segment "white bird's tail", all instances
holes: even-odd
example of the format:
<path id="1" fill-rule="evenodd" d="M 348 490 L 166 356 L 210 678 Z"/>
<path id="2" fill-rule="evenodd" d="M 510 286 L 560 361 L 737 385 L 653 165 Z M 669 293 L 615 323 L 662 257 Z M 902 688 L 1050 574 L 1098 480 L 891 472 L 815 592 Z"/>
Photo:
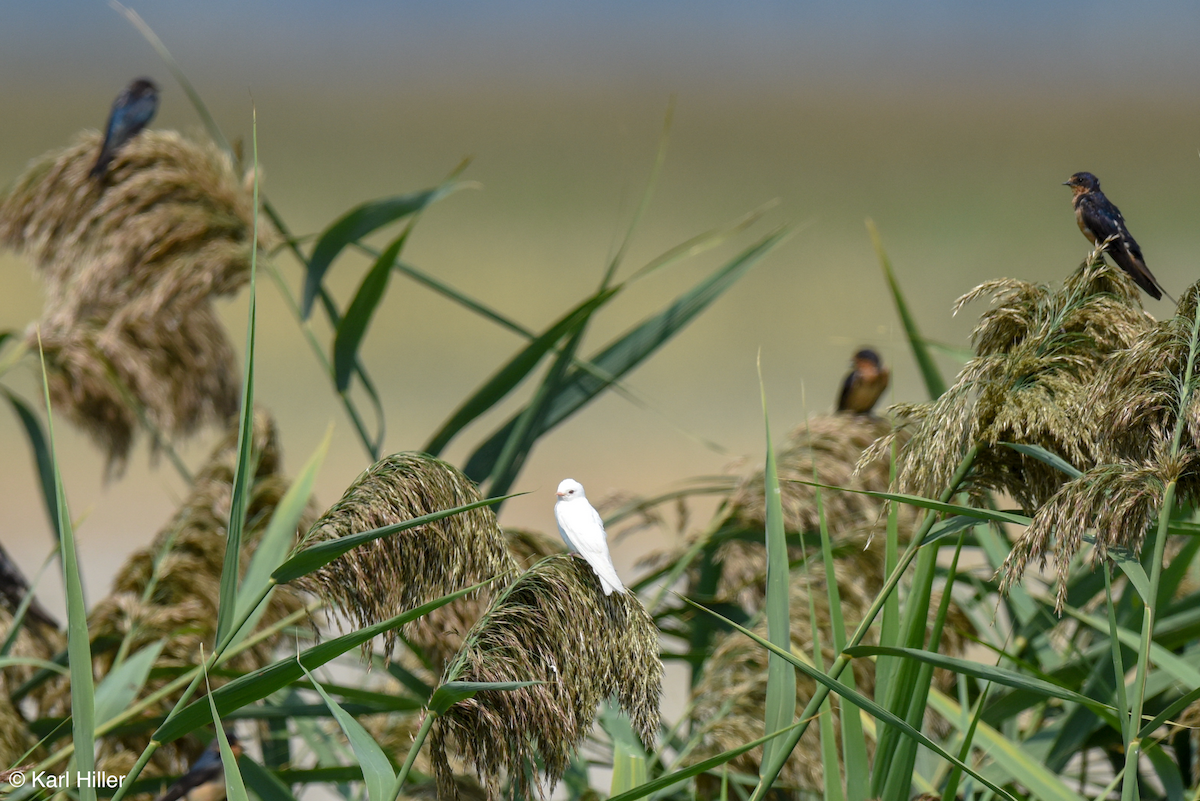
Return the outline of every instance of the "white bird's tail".
<path id="1" fill-rule="evenodd" d="M 609 562 L 600 564 L 592 563 L 593 569 L 600 581 L 605 595 L 611 595 L 614 590 L 623 594 L 626 590 L 615 570 L 610 560 Z"/>

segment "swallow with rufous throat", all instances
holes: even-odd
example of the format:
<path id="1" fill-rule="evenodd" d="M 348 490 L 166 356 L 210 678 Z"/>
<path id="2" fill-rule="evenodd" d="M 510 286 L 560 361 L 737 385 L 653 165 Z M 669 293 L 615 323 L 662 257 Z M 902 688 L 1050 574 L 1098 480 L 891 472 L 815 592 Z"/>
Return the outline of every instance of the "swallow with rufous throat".
<path id="1" fill-rule="evenodd" d="M 1099 180 L 1092 173 L 1078 171 L 1063 184 L 1073 189 L 1072 201 L 1078 226 L 1088 240 L 1109 254 L 1119 267 L 1134 280 L 1136 284 L 1154 299 L 1159 300 L 1163 295 L 1162 287 L 1147 267 L 1140 247 L 1130 234 L 1120 210 L 1101 192 Z"/>

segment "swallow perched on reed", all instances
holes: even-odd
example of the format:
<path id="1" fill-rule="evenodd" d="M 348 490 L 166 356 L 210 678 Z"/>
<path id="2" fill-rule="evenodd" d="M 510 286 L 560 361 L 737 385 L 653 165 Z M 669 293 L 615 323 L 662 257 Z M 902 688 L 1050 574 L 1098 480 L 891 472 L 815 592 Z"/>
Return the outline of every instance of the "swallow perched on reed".
<path id="1" fill-rule="evenodd" d="M 187 801 L 221 801 L 226 798 L 226 785 L 218 738 L 214 738 L 207 748 L 193 764 L 186 774 L 179 779 L 154 801 L 176 801 L 180 799 Z M 226 737 L 235 756 L 240 756 L 242 749 L 232 730 L 226 730 Z"/>
<path id="2" fill-rule="evenodd" d="M 576 553 L 588 562 L 599 579 L 605 596 L 611 595 L 614 590 L 623 594 L 626 590 L 616 572 L 608 549 L 606 533 L 599 513 L 591 506 L 580 483 L 570 478 L 562 480 L 557 489 L 557 500 L 554 511 L 560 534 L 571 551 Z"/>
<path id="3" fill-rule="evenodd" d="M 837 405 L 837 412 L 849 412 L 868 415 L 887 387 L 890 379 L 890 370 L 882 365 L 879 355 L 873 350 L 864 347 L 854 354 L 852 362 L 852 369 L 843 382 Z"/>
<path id="4" fill-rule="evenodd" d="M 1163 290 L 1146 265 L 1140 247 L 1130 234 L 1120 211 L 1101 191 L 1099 181 L 1092 173 L 1078 171 L 1063 184 L 1073 190 L 1072 202 L 1078 226 L 1088 240 L 1098 247 L 1103 247 L 1121 269 L 1131 277 L 1139 287 L 1156 300 L 1162 299 Z"/>
<path id="5" fill-rule="evenodd" d="M 114 101 L 106 127 L 104 140 L 96 162 L 90 172 L 91 177 L 102 176 L 117 152 L 123 145 L 139 133 L 154 117 L 158 104 L 158 87 L 148 78 L 137 78 L 119 93 Z"/>

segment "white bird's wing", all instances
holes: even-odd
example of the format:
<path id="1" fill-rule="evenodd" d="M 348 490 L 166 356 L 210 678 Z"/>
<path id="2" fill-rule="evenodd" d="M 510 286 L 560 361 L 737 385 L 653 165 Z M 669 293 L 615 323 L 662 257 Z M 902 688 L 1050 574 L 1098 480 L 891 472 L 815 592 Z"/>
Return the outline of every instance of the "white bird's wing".
<path id="1" fill-rule="evenodd" d="M 571 547 L 587 560 L 599 578 L 606 595 L 610 594 L 615 590 L 624 593 L 625 589 L 613 565 L 607 544 L 607 540 L 601 517 L 585 498 L 563 504 L 561 511 L 556 508 L 556 515 L 562 535 Z"/>
<path id="2" fill-rule="evenodd" d="M 555 504 L 554 512 L 560 535 L 570 552 L 578 552 L 579 550 L 569 530 L 569 525 L 564 519 L 567 514 L 567 508 L 568 504 L 564 501 L 560 501 Z"/>

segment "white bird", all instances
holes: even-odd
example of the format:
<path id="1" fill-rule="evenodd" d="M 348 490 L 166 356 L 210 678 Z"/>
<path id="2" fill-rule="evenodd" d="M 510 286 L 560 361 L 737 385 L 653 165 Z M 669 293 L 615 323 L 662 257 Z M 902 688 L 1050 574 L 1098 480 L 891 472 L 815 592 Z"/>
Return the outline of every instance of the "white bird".
<path id="1" fill-rule="evenodd" d="M 583 486 L 569 477 L 558 484 L 557 493 L 558 500 L 555 505 L 555 516 L 561 536 L 570 550 L 577 553 L 587 561 L 600 580 L 605 596 L 610 595 L 615 590 L 622 593 L 626 591 L 613 565 L 607 544 L 607 538 L 601 517 L 591 505 L 586 497 Z"/>

